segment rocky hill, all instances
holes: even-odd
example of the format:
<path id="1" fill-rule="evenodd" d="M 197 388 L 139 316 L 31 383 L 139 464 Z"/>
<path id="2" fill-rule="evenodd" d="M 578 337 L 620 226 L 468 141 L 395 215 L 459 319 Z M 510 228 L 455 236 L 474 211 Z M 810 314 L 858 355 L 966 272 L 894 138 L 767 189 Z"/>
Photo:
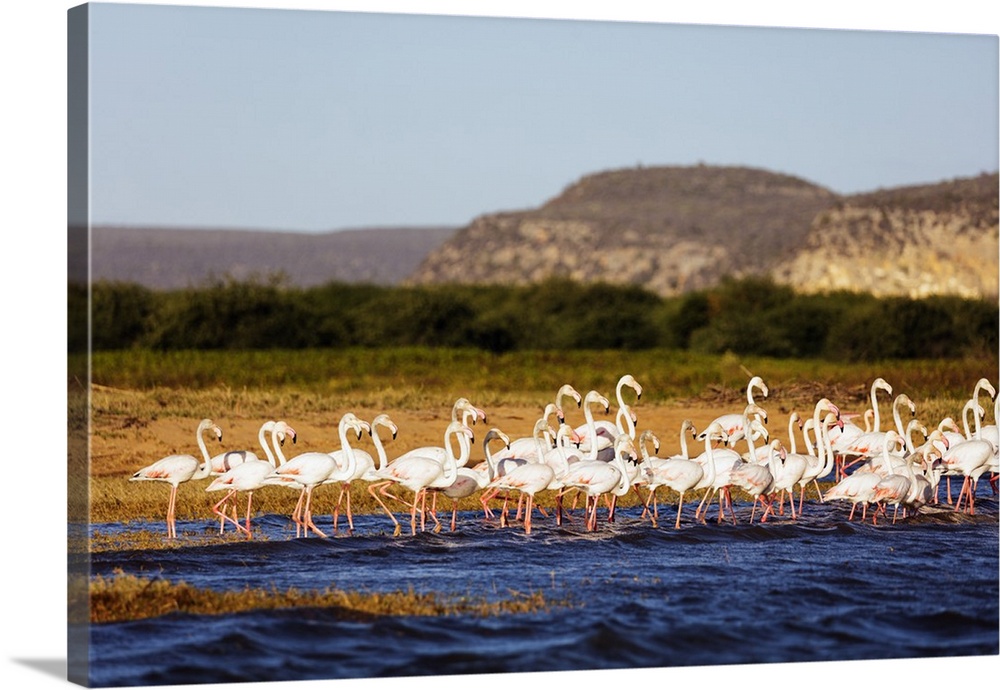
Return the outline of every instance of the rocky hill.
<path id="1" fill-rule="evenodd" d="M 738 167 L 693 166 L 622 169 L 586 176 L 538 209 L 481 216 L 430 253 L 408 281 L 417 284 L 457 282 L 527 283 L 558 275 L 578 280 L 641 284 L 664 296 L 712 285 L 723 276 L 769 275 L 807 291 L 834 289 L 871 290 L 883 294 L 997 294 L 997 175 L 844 197 L 800 179 L 763 170 Z"/>
<path id="2" fill-rule="evenodd" d="M 526 283 L 556 275 L 582 281 L 602 280 L 617 283 L 639 283 L 665 296 L 712 285 L 723 275 L 754 274 L 769 270 L 785 249 L 803 242 L 814 217 L 837 201 L 833 192 L 793 177 L 753 169 L 700 166 L 625 169 L 588 175 L 536 210 L 481 216 L 431 253 L 410 278 L 413 283 L 469 282 Z"/>
<path id="3" fill-rule="evenodd" d="M 230 277 L 237 280 L 262 279 L 281 272 L 289 285 L 307 287 L 336 281 L 393 285 L 409 275 L 430 251 L 453 234 L 455 228 L 390 228 L 355 230 L 313 234 L 280 232 L 114 227 L 95 227 L 92 231 L 92 270 L 94 279 L 134 282 L 156 289 L 171 289 L 204 285 L 208 280 Z"/>
<path id="4" fill-rule="evenodd" d="M 808 293 L 840 289 L 870 292 L 877 295 L 903 295 L 921 297 L 936 294 L 952 294 L 970 297 L 997 297 L 1000 271 L 1000 246 L 998 234 L 998 174 L 993 174 L 935 184 L 892 189 L 843 198 L 814 219 L 804 245 L 789 252 L 773 271 L 775 279 Z"/>

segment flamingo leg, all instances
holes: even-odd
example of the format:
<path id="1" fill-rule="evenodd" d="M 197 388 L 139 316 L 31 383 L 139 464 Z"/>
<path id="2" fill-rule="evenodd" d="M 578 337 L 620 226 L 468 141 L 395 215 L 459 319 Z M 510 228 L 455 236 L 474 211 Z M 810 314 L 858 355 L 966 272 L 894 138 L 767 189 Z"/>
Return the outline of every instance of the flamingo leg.
<path id="1" fill-rule="evenodd" d="M 177 485 L 172 485 L 170 495 L 168 499 L 168 503 L 166 519 L 168 535 L 168 538 L 176 538 L 175 516 L 174 514 L 177 489 Z"/>
<path id="2" fill-rule="evenodd" d="M 353 534 L 353 522 L 351 504 L 351 500 L 350 485 L 346 483 L 345 487 L 346 499 L 346 515 L 349 527 L 348 530 L 349 534 Z"/>
<path id="3" fill-rule="evenodd" d="M 678 503 L 676 520 L 675 525 L 675 530 L 680 528 L 682 505 L 683 505 L 684 491 L 681 491 Z"/>
<path id="4" fill-rule="evenodd" d="M 390 518 L 394 524 L 394 532 L 393 536 L 398 536 L 401 532 L 401 527 L 398 521 L 387 506 L 377 494 L 377 490 L 385 490 L 392 482 L 386 482 L 382 483 L 369 485 L 368 491 L 371 495 L 380 505 Z"/>
<path id="5" fill-rule="evenodd" d="M 306 499 L 304 513 L 306 526 L 319 536 L 325 538 L 328 536 L 316 526 L 312 519 L 311 507 L 312 487 L 307 487 L 306 492 Z M 308 530 L 305 535 L 308 536 Z"/>
<path id="6" fill-rule="evenodd" d="M 525 534 L 529 535 L 531 531 L 531 517 L 533 500 L 533 496 L 527 495 L 524 524 Z"/>
<path id="7" fill-rule="evenodd" d="M 339 516 L 339 511 L 345 491 L 345 485 L 342 484 L 332 516 L 333 524 L 333 533 L 337 534 L 338 530 Z"/>
<path id="8" fill-rule="evenodd" d="M 245 526 L 248 539 L 252 539 L 252 533 L 250 528 L 251 522 L 251 510 L 253 491 L 249 491 L 248 494 Z"/>

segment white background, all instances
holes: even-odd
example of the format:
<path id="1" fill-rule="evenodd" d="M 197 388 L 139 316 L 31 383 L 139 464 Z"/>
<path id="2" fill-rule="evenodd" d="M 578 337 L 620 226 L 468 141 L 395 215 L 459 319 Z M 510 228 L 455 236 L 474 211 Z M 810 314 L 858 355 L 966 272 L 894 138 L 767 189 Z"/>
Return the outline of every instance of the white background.
<path id="1" fill-rule="evenodd" d="M 3 414 L 8 425 L 2 489 L 3 563 L 3 677 L 7 687 L 53 687 L 64 685 L 66 650 L 65 619 L 65 398 L 65 291 L 66 269 L 65 218 L 65 79 L 66 9 L 76 4 L 54 0 L 8 0 L 0 11 L 0 50 L 2 54 L 2 189 L 3 331 Z M 618 0 L 612 2 L 500 1 L 460 2 L 397 2 L 370 0 L 366 2 L 204 2 L 211 5 L 410 12 L 784 26 L 879 29 L 997 34 L 997 11 L 982 1 L 953 1 L 918 10 L 906 2 L 849 1 L 814 3 L 762 1 L 684 3 L 684 7 Z M 587 682 L 668 683 L 674 687 L 712 688 L 719 683 L 800 683 L 821 688 L 888 683 L 918 688 L 996 680 L 1000 656 L 963 659 L 801 664 L 763 667 L 691 668 L 586 673 Z M 413 680 L 315 681 L 304 687 L 372 688 L 480 686 L 499 687 L 513 679 L 502 675 Z M 580 683 L 584 678 L 578 674 L 533 674 L 532 683 Z M 912 572 L 899 574 L 912 579 L 916 595 L 937 596 L 941 591 Z M 289 686 L 274 683 L 208 686 L 242 688 Z"/>

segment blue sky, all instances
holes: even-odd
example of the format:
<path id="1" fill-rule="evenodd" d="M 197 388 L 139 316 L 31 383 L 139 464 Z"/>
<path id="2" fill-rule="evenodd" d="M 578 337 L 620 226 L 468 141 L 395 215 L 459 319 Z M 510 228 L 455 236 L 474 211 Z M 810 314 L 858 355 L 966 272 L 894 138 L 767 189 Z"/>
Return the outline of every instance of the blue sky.
<path id="1" fill-rule="evenodd" d="M 584 174 L 628 165 L 742 164 L 792 174 L 842 193 L 969 176 L 998 169 L 998 45 L 996 35 L 670 24 L 634 21 L 565 20 L 108 4 L 97 3 L 91 14 L 92 223 L 314 231 L 384 225 L 463 225 L 482 213 L 538 206 Z"/>

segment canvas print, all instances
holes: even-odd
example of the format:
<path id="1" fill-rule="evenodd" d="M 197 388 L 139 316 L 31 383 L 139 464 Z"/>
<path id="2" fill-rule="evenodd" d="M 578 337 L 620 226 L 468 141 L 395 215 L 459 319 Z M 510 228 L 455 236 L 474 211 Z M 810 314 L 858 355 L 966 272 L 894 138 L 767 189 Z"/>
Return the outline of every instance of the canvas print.
<path id="1" fill-rule="evenodd" d="M 94 687 L 468 675 L 470 684 L 495 673 L 753 665 L 764 674 L 780 663 L 998 656 L 998 36 L 186 6 L 90 3 L 69 10 L 69 680 Z"/>

